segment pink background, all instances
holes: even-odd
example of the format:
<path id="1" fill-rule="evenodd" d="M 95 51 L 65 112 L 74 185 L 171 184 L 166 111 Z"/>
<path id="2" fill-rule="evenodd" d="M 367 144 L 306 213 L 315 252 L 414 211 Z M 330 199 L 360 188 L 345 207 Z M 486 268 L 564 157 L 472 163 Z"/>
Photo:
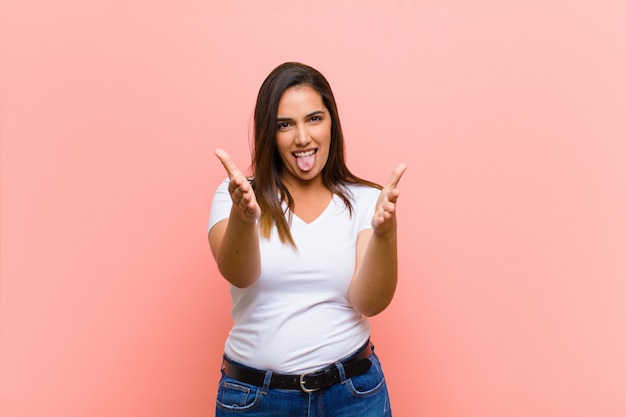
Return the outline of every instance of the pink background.
<path id="1" fill-rule="evenodd" d="M 206 237 L 210 198 L 225 174 L 211 150 L 224 146 L 242 168 L 248 166 L 250 121 L 257 89 L 268 72 L 282 61 L 299 60 L 322 70 L 334 87 L 347 137 L 349 164 L 355 173 L 383 183 L 398 161 L 408 162 L 400 203 L 400 284 L 392 306 L 373 320 L 375 344 L 384 362 L 396 417 L 519 417 L 525 416 L 614 417 L 626 416 L 626 19 L 625 1 L 421 0 L 222 1 L 170 0 L 96 1 L 2 0 L 0 11 L 1 58 L 0 131 L 1 147 L 0 414 L 5 417 L 211 416 L 223 342 L 230 324 L 228 288 L 213 264 Z"/>

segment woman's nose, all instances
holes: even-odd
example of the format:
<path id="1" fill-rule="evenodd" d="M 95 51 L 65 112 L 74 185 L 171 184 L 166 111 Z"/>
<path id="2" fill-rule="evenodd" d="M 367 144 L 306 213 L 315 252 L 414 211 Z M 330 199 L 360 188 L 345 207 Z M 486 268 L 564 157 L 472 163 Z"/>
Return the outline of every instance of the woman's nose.
<path id="1" fill-rule="evenodd" d="M 299 146 L 304 146 L 308 144 L 311 140 L 311 139 L 308 133 L 305 128 L 301 128 L 296 131 L 295 143 Z"/>

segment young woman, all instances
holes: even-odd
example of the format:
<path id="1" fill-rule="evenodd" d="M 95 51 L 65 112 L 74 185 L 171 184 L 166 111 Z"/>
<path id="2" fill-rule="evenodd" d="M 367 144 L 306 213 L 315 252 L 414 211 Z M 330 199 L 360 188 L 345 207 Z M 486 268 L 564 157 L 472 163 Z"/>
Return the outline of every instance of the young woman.
<path id="1" fill-rule="evenodd" d="M 317 70 L 299 63 L 285 63 L 273 70 L 260 87 L 254 115 L 254 147 L 251 178 L 246 178 L 223 149 L 214 151 L 229 175 L 214 195 L 209 222 L 209 243 L 220 272 L 231 285 L 233 327 L 227 338 L 215 416 L 311 416 L 372 417 L 391 416 L 388 393 L 379 360 L 369 339 L 370 329 L 367 317 L 380 313 L 392 301 L 397 281 L 396 205 L 399 194 L 397 185 L 407 166 L 399 164 L 384 187 L 357 177 L 345 166 L 344 141 L 335 100 L 328 82 Z"/>

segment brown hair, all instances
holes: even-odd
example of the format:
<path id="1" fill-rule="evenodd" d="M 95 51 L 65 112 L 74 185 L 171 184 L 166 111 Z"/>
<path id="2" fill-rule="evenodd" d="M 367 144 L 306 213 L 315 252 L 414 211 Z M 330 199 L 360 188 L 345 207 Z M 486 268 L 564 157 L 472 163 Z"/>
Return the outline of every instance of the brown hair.
<path id="1" fill-rule="evenodd" d="M 362 184 L 381 189 L 380 185 L 360 178 L 351 173 L 345 164 L 345 145 L 335 99 L 328 81 L 320 72 L 309 66 L 294 62 L 287 62 L 276 67 L 267 77 L 261 86 L 258 95 L 254 115 L 254 146 L 252 162 L 253 186 L 257 201 L 261 209 L 260 227 L 261 235 L 269 239 L 273 224 L 276 224 L 281 242 L 295 246 L 282 206 L 283 200 L 292 211 L 293 203 L 291 195 L 279 178 L 284 168 L 277 150 L 276 140 L 277 126 L 277 109 L 283 93 L 291 87 L 302 85 L 310 86 L 321 95 L 324 105 L 329 111 L 332 123 L 330 147 L 328 160 L 321 174 L 323 184 L 333 193 L 341 198 L 352 214 L 352 206 L 346 184 Z"/>

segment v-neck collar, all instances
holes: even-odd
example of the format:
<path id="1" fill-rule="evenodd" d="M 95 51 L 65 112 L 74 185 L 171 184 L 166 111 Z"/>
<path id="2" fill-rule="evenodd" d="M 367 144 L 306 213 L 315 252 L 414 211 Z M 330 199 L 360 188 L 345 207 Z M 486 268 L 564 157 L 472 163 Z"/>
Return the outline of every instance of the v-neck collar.
<path id="1" fill-rule="evenodd" d="M 327 214 L 335 203 L 336 194 L 335 196 L 334 193 L 326 206 L 322 211 L 316 218 L 309 222 L 307 222 L 302 219 L 289 209 L 283 201 L 283 206 L 286 210 L 288 214 L 292 217 L 293 221 L 299 223 L 305 227 L 311 227 L 322 220 Z"/>

